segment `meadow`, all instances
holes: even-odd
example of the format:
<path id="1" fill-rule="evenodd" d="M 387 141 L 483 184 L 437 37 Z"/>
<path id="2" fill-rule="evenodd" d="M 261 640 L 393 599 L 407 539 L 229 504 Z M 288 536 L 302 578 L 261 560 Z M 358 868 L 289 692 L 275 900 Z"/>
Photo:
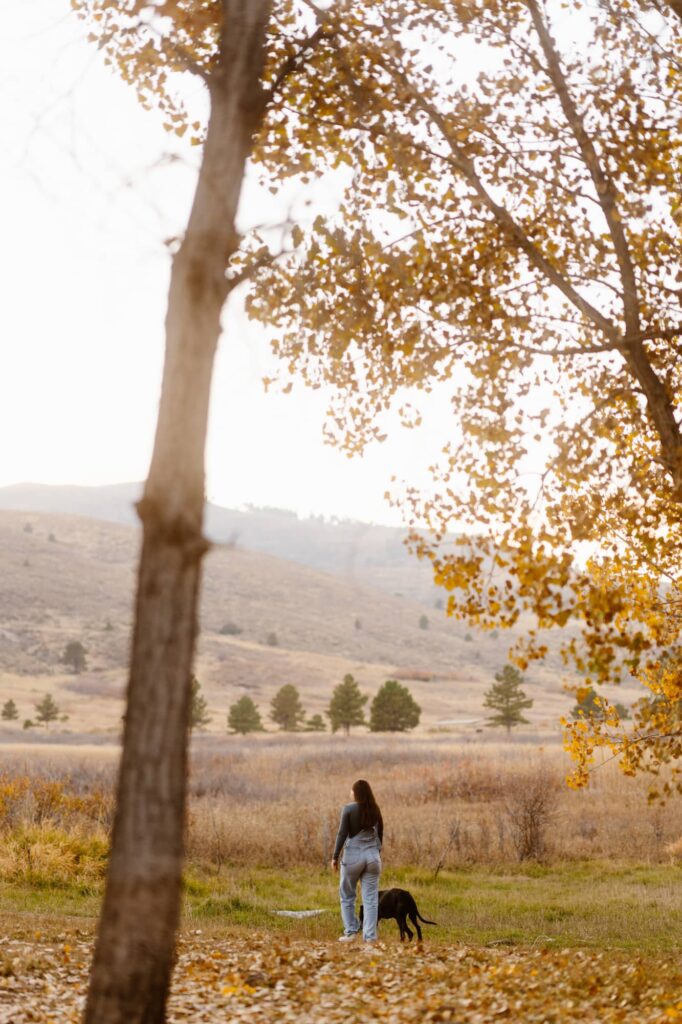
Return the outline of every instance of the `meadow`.
<path id="1" fill-rule="evenodd" d="M 375 1006 L 367 1020 L 413 1020 L 399 997 L 400 982 L 423 972 L 420 1019 L 484 1021 L 522 1013 L 529 1020 L 579 1019 L 579 978 L 592 978 L 592 1020 L 682 1020 L 673 985 L 682 941 L 682 801 L 648 804 L 646 780 L 625 779 L 611 763 L 596 770 L 588 791 L 570 791 L 563 781 L 568 765 L 558 743 L 468 742 L 450 735 L 377 737 L 268 734 L 254 737 L 199 737 L 193 745 L 181 951 L 171 1020 L 298 1019 L 314 1021 L 341 1019 L 347 985 L 358 985 L 359 969 Z M 0 751 L 0 916 L 7 941 L 0 971 L 0 1021 L 77 1020 L 106 865 L 108 833 L 112 818 L 115 758 L 109 750 L 56 747 Z M 367 776 L 375 788 L 386 822 L 382 887 L 407 887 L 435 926 L 425 926 L 424 946 L 400 947 L 395 922 L 382 922 L 373 966 L 360 952 L 338 949 L 337 879 L 328 868 L 340 808 L 357 776 Z M 469 991 L 469 1010 L 446 995 L 454 984 Z M 566 991 L 563 1011 L 552 1000 L 559 978 Z M 276 911 L 321 910 L 318 916 L 300 919 Z M 385 970 L 393 980 L 380 999 L 377 979 Z M 518 980 L 528 970 L 538 971 L 535 989 Z M 33 1017 L 23 1007 L 27 991 L 35 992 Z M 611 992 L 596 1016 L 608 977 Z"/>

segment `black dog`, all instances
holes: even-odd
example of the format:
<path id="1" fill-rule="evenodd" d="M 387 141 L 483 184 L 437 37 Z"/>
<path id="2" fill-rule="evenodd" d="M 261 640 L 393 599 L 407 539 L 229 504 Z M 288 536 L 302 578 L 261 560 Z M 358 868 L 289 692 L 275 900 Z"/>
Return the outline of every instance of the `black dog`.
<path id="1" fill-rule="evenodd" d="M 395 918 L 398 924 L 401 942 L 404 941 L 405 935 L 412 941 L 413 933 L 407 923 L 407 917 L 412 921 L 417 933 L 418 941 L 422 942 L 422 933 L 418 919 L 424 923 L 433 924 L 438 924 L 423 917 L 418 910 L 414 897 L 408 891 L 398 888 L 393 888 L 379 891 L 378 920 Z M 360 912 L 360 921 L 363 922 L 364 909 L 361 905 Z"/>

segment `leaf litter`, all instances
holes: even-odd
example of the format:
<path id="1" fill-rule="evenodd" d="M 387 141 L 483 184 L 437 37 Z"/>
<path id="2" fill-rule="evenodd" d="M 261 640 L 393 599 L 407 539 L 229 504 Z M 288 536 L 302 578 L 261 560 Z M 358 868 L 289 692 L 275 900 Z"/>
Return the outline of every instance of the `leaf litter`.
<path id="1" fill-rule="evenodd" d="M 180 943 L 168 1012 L 168 1024 L 226 1024 L 230 1022 L 322 1024 L 358 1022 L 486 1024 L 504 1020 L 548 1024 L 584 1021 L 669 1024 L 682 1019 L 682 961 L 673 955 L 649 956 L 612 951 L 466 947 L 379 945 L 369 948 L 354 944 L 276 938 L 261 932 L 250 937 L 240 933 L 226 938 L 187 933 Z M 0 951 L 0 1024 L 77 1024 L 84 1004 L 92 945 L 89 937 L 77 934 L 64 941 L 6 938 Z"/>

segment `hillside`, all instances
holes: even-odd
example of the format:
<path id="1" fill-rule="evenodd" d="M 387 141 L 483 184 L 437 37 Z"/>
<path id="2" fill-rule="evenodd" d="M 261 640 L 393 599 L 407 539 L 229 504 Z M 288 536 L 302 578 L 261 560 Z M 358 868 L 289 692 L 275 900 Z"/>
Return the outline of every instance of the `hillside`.
<path id="1" fill-rule="evenodd" d="M 277 509 L 232 510 L 208 503 L 206 514 L 206 533 L 214 541 L 291 560 L 318 570 L 344 576 L 424 603 L 431 607 L 440 595 L 433 585 L 429 567 L 409 554 L 404 544 L 405 530 L 352 521 L 330 521 L 317 517 L 300 519 L 293 513 Z M 76 515 L 115 523 L 138 525 L 133 506 L 141 492 L 142 484 L 131 483 L 97 487 L 57 486 L 23 484 L 0 488 L 0 509 Z"/>
<path id="2" fill-rule="evenodd" d="M 323 711 L 333 687 L 350 671 L 370 696 L 386 678 L 396 675 L 407 682 L 424 711 L 423 724 L 427 727 L 440 719 L 480 717 L 482 694 L 506 659 L 509 636 L 472 632 L 432 608 L 426 629 L 420 626 L 424 605 L 346 579 L 257 552 L 217 545 L 206 558 L 201 616 L 202 628 L 197 671 L 215 718 L 211 730 L 223 731 L 228 706 L 242 693 L 249 692 L 265 712 L 275 690 L 286 681 L 299 685 L 309 712 Z M 16 699 L 22 718 L 31 716 L 33 702 L 46 691 L 53 692 L 70 717 L 68 728 L 85 731 L 118 730 L 126 671 L 138 531 L 132 527 L 79 517 L 0 511 L 0 700 Z M 528 693 L 536 699 L 532 720 L 552 725 L 571 703 L 561 687 L 561 669 L 556 652 L 545 665 L 528 673 Z M 80 676 L 67 673 L 60 660 L 67 641 L 79 638 L 88 651 L 88 668 Z"/>

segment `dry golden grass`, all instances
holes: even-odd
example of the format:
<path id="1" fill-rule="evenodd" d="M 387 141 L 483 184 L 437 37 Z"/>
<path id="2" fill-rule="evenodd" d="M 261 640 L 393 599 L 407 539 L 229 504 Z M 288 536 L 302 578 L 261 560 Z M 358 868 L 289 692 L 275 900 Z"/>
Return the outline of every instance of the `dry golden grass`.
<path id="1" fill-rule="evenodd" d="M 538 822 L 540 846 L 536 853 L 544 860 L 612 859 L 649 862 L 665 861 L 671 853 L 667 846 L 682 837 L 682 807 L 678 800 L 664 807 L 646 804 L 646 779 L 626 780 L 612 763 L 596 771 L 588 791 L 573 792 L 562 782 L 569 762 L 558 746 L 546 749 L 520 743 L 456 745 L 447 737 L 301 737 L 243 738 L 213 751 L 208 747 L 195 755 L 192 775 L 189 844 L 191 858 L 212 863 L 253 864 L 323 864 L 329 857 L 335 837 L 340 806 L 347 801 L 350 784 L 357 776 L 370 779 L 380 801 L 386 825 L 384 855 L 391 864 L 443 870 L 465 864 L 500 864 L 519 859 L 518 830 L 527 824 L 529 795 L 543 793 L 544 809 Z"/>
<path id="2" fill-rule="evenodd" d="M 340 810 L 356 777 L 367 777 L 375 788 L 385 819 L 384 859 L 394 867 L 409 867 L 435 872 L 471 865 L 499 865 L 534 858 L 545 862 L 599 860 L 656 863 L 678 858 L 682 824 L 682 806 L 678 800 L 664 806 L 646 804 L 646 779 L 627 780 L 612 763 L 596 770 L 589 790 L 573 792 L 562 781 L 569 762 L 557 745 L 544 749 L 535 744 L 507 743 L 460 744 L 448 736 L 343 737 L 308 734 L 219 738 L 206 737 L 194 748 L 190 785 L 188 848 L 190 861 L 216 871 L 223 866 L 323 866 L 331 856 Z M 41 826 L 99 837 L 110 821 L 115 762 L 110 749 L 66 750 L 55 747 L 32 759 L 0 752 L 0 824 L 6 835 L 16 829 Z M 55 794 L 52 801 L 39 798 L 40 793 Z"/>

